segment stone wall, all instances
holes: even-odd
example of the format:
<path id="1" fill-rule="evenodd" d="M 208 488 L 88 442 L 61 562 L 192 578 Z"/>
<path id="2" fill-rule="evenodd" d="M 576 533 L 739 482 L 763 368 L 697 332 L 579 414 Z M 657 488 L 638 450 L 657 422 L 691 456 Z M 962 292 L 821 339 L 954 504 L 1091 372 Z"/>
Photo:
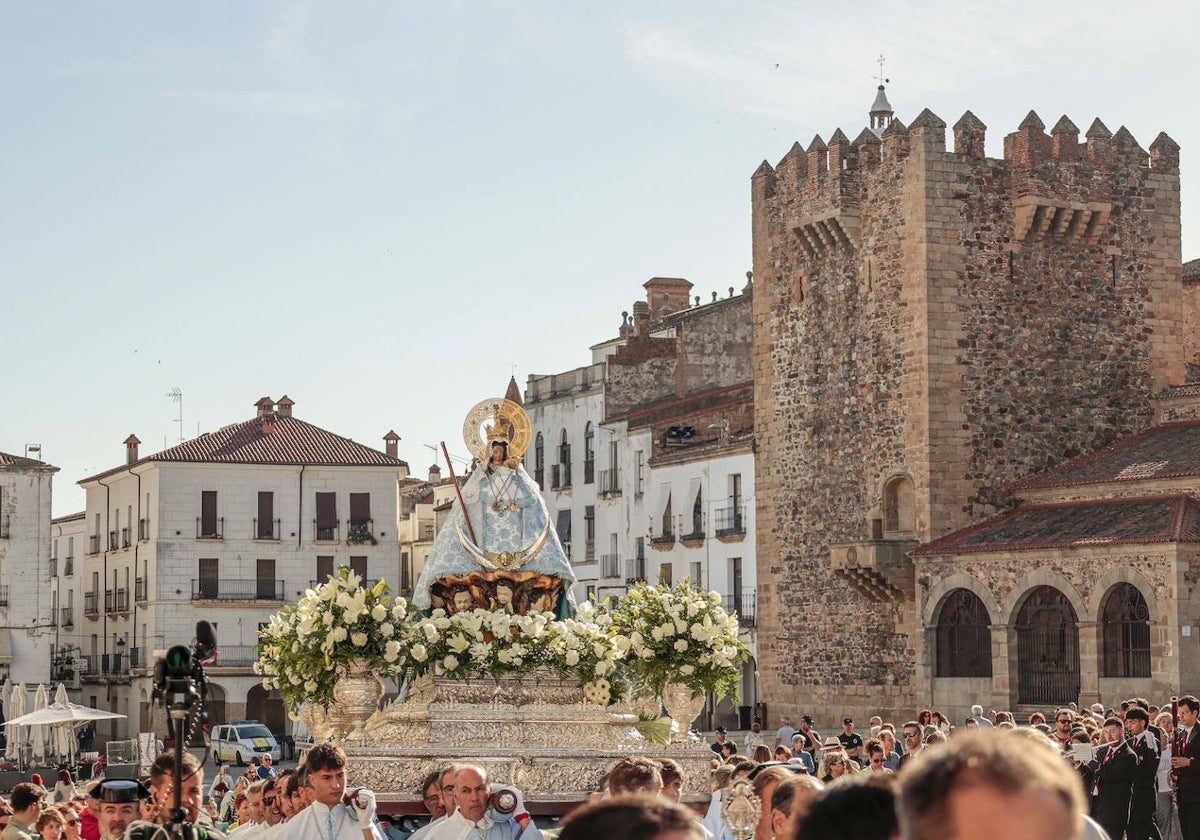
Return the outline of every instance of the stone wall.
<path id="1" fill-rule="evenodd" d="M 1184 377 L 1177 147 L 1162 134 L 1146 155 L 1124 131 L 1113 137 L 1095 125 L 1084 145 L 1063 121 L 1047 136 L 1034 114 L 1006 142 L 1005 160 L 983 158 L 984 125 L 968 113 L 955 127 L 956 151 L 946 151 L 944 122 L 926 110 L 907 128 L 896 120 L 878 140 L 866 130 L 851 144 L 839 130 L 827 145 L 818 136 L 806 151 L 797 144 L 775 168 L 764 162 L 752 178 L 755 359 L 760 650 L 764 699 L 779 709 L 830 714 L 911 709 L 929 689 L 915 666 L 925 655 L 913 600 L 869 601 L 829 569 L 829 545 L 869 538 L 886 479 L 899 473 L 914 481 L 916 536 L 923 542 L 1006 507 L 1004 484 L 1150 423 L 1149 396 Z"/>

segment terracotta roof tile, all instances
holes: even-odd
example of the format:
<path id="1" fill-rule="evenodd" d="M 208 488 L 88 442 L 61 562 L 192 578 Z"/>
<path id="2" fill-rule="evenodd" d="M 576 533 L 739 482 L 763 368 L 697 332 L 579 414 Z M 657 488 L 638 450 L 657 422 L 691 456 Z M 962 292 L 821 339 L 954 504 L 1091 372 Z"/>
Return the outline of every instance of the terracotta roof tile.
<path id="1" fill-rule="evenodd" d="M 1024 489 L 1200 475 L 1200 420 L 1156 425 L 1139 434 L 1121 439 L 1109 446 L 1069 461 L 1053 469 L 1029 476 L 1016 482 L 1011 489 L 1018 493 Z"/>
<path id="2" fill-rule="evenodd" d="M 56 470 L 57 468 L 40 460 L 14 455 L 8 453 L 0 452 L 0 469 L 43 469 Z"/>
<path id="3" fill-rule="evenodd" d="M 405 462 L 296 418 L 275 416 L 273 420 L 273 432 L 263 432 L 263 421 L 258 418 L 227 426 L 214 432 L 205 434 L 149 456 L 144 460 L 160 462 L 189 462 L 255 464 L 347 466 L 375 466 L 396 467 L 407 466 Z"/>
<path id="4" fill-rule="evenodd" d="M 989 551 L 1081 547 L 1136 543 L 1200 542 L 1200 502 L 1184 493 L 1154 497 L 1082 501 L 1024 506 L 1008 513 L 946 535 L 918 548 L 915 553 L 920 556 L 960 554 Z"/>

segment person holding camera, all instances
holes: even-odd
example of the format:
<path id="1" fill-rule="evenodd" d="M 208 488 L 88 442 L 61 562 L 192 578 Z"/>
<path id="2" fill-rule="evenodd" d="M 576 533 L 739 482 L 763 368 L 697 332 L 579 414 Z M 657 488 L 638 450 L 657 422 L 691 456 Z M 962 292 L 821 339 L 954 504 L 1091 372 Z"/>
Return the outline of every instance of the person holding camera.
<path id="1" fill-rule="evenodd" d="M 313 802 L 284 824 L 281 832 L 276 835 L 277 840 L 384 840 L 373 819 L 375 811 L 375 797 L 373 792 L 363 788 L 348 794 L 346 774 L 347 758 L 341 747 L 331 743 L 321 743 L 308 752 L 305 765 L 307 784 L 312 790 Z"/>
<path id="2" fill-rule="evenodd" d="M 526 809 L 521 791 L 510 785 L 488 784 L 487 772 L 484 768 L 470 764 L 460 766 L 455 781 L 455 796 L 457 810 L 426 835 L 426 840 L 519 840 L 541 840 L 542 836 Z"/>

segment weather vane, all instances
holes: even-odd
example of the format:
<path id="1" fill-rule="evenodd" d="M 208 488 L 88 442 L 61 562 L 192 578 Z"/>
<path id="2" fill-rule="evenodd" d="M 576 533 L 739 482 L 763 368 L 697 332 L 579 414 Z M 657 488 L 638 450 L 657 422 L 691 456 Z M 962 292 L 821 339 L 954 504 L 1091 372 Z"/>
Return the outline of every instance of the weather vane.
<path id="1" fill-rule="evenodd" d="M 876 60 L 879 66 L 879 73 L 877 79 L 881 87 L 882 86 L 891 80 L 884 77 L 884 66 L 886 59 L 882 53 L 877 60 Z"/>

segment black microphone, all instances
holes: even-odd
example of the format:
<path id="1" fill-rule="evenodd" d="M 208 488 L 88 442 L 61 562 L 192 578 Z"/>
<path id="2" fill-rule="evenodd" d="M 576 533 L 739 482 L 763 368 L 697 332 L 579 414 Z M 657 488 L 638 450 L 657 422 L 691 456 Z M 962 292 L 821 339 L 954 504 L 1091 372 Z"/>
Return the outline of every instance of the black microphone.
<path id="1" fill-rule="evenodd" d="M 195 631 L 197 651 L 200 655 L 199 659 L 205 659 L 209 653 L 216 649 L 217 645 L 217 641 L 215 632 L 210 622 L 202 620 L 197 622 Z"/>

